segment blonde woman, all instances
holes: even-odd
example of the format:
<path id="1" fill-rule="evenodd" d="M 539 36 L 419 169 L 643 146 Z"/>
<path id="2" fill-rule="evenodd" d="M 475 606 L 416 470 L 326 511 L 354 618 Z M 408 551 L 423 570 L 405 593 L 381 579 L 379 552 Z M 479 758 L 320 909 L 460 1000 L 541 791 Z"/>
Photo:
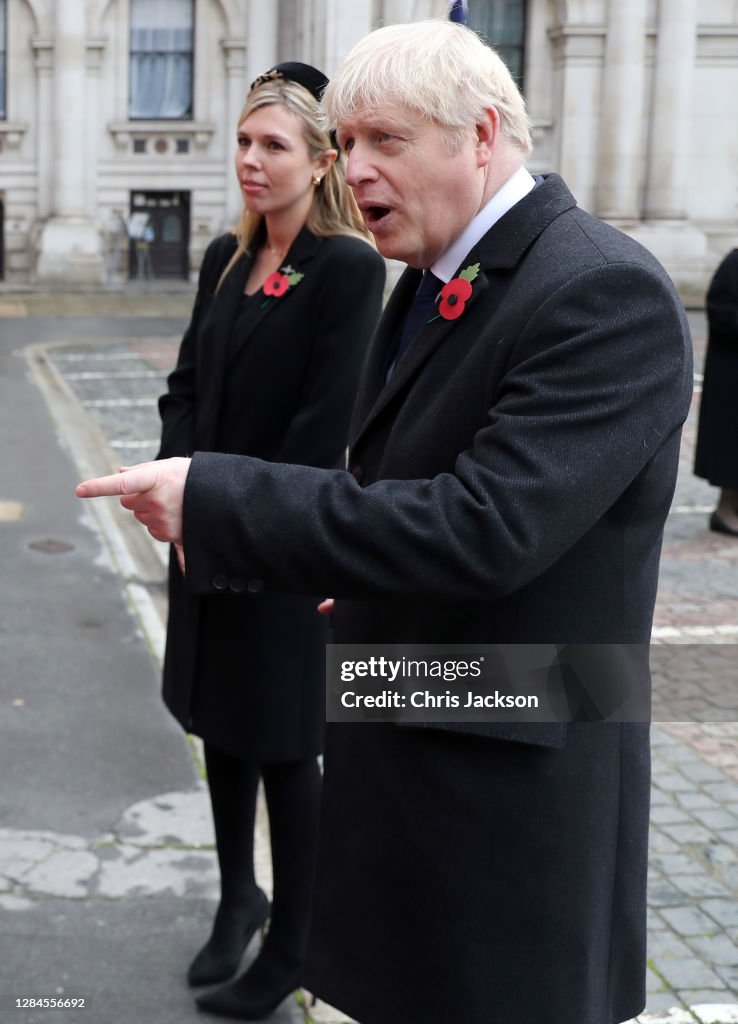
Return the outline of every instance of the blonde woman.
<path id="1" fill-rule="evenodd" d="M 193 314 L 160 407 L 163 426 L 160 459 L 203 451 L 251 455 L 265 460 L 331 468 L 341 460 L 346 444 L 349 418 L 365 348 L 379 315 L 385 271 L 343 177 L 342 158 L 320 122 L 318 100 L 328 80 L 309 65 L 285 62 L 255 81 L 238 123 L 236 169 L 245 204 L 238 228 L 212 242 L 205 254 Z M 210 937 L 191 964 L 187 977 L 192 986 L 214 984 L 233 978 L 250 938 L 271 918 L 268 934 L 254 964 L 234 982 L 198 998 L 200 1008 L 244 1021 L 262 1018 L 302 982 L 317 832 L 321 778 L 316 758 L 322 745 L 325 623 L 316 612 L 317 596 L 274 594 L 263 587 L 257 565 L 214 580 L 214 596 L 191 597 L 173 550 L 169 578 L 170 609 L 164 675 L 164 700 L 185 729 L 203 738 L 221 878 L 221 897 Z M 254 879 L 253 838 L 257 784 L 263 779 L 270 822 L 274 885 L 272 907 Z"/>

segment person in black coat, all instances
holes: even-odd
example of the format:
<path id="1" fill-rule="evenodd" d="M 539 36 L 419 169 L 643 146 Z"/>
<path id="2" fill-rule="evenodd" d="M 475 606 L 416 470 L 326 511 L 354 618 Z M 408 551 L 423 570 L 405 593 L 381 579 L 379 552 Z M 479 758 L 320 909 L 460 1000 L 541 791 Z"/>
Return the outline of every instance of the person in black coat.
<path id="1" fill-rule="evenodd" d="M 254 82 L 239 122 L 236 170 L 245 200 L 240 227 L 210 243 L 202 264 L 193 315 L 160 406 L 163 429 L 159 459 L 207 451 L 249 455 L 269 461 L 332 468 L 343 459 L 350 413 L 365 349 L 381 309 L 385 263 L 373 247 L 345 181 L 332 141 L 317 121 L 318 97 L 327 80 L 310 66 L 293 63 L 280 65 Z M 169 617 L 163 679 L 164 702 L 186 730 L 203 738 L 221 879 L 221 897 L 210 938 L 189 967 L 189 984 L 206 985 L 226 980 L 236 973 L 245 945 L 270 915 L 268 899 L 255 882 L 253 858 L 254 818 L 259 778 L 263 780 L 269 814 L 274 875 L 274 899 L 268 936 L 254 964 L 235 984 L 199 998 L 202 1008 L 232 1010 L 246 1019 L 259 1018 L 301 983 L 318 820 L 320 772 L 316 757 L 322 750 L 325 623 L 316 611 L 317 597 L 268 594 L 244 581 L 223 579 L 212 595 L 190 596 L 174 550 L 169 570 Z"/>
<path id="2" fill-rule="evenodd" d="M 695 459 L 695 474 L 721 489 L 717 505 L 709 520 L 710 530 L 738 537 L 738 249 L 734 249 L 722 260 L 713 277 L 706 296 L 706 312 L 709 331 L 699 415 Z"/>
<path id="3" fill-rule="evenodd" d="M 664 268 L 637 243 L 581 210 L 560 176 L 531 176 L 522 165 L 531 148 L 525 105 L 505 65 L 471 30 L 444 22 L 384 27 L 357 44 L 327 89 L 323 102 L 348 155 L 347 178 L 382 253 L 408 262 L 368 352 L 350 431 L 348 470 L 330 471 L 212 453 L 141 467 L 79 486 L 79 495 L 117 494 L 157 538 L 183 543 L 191 592 L 211 594 L 217 578 L 240 578 L 273 593 L 323 593 L 335 597 L 335 640 L 384 654 L 390 645 L 454 644 L 458 659 L 481 644 L 540 645 L 585 652 L 624 654 L 649 642 L 663 527 L 676 479 L 681 428 L 692 396 L 691 345 L 685 313 Z M 648 721 L 441 721 L 430 717 L 421 725 L 383 720 L 328 724 L 319 853 L 306 981 L 311 990 L 364 1024 L 613 1024 L 636 1016 L 645 1002 L 645 909 L 649 784 Z"/>

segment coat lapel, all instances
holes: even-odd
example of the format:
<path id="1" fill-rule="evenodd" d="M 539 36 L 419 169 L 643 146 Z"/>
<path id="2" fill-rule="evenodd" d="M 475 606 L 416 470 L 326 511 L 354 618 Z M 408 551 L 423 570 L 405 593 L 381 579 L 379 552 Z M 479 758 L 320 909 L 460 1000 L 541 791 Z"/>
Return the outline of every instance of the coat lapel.
<path id="1" fill-rule="evenodd" d="M 279 297 L 266 297 L 261 290 L 255 298 L 248 319 L 248 323 L 238 338 L 230 337 L 228 347 L 228 360 L 235 358 L 264 320 L 268 316 L 281 304 L 290 302 L 296 290 L 316 286 L 317 282 L 311 282 L 306 266 L 317 250 L 321 241 L 304 227 L 293 242 L 281 267 L 290 267 L 294 270 L 305 274 L 305 278 Z M 240 274 L 234 276 L 235 301 L 236 305 L 229 309 L 228 321 L 233 331 L 237 305 L 244 290 L 245 285 L 253 260 L 249 257 L 241 260 L 238 267 Z"/>
<path id="2" fill-rule="evenodd" d="M 438 347 L 446 341 L 451 332 L 463 327 L 466 314 L 495 283 L 495 275 L 501 271 L 508 272 L 516 267 L 529 247 L 546 227 L 562 213 L 576 205 L 574 198 L 559 175 L 552 174 L 544 177 L 543 182 L 503 215 L 482 238 L 461 263 L 453 276 L 458 276 L 461 270 L 476 263 L 480 265 L 479 273 L 473 284 L 473 291 L 464 311 L 457 320 L 446 320 L 440 316 L 429 318 L 398 363 L 390 379 L 375 396 L 374 403 L 357 407 L 362 419 L 358 421 L 351 442 L 352 447 L 357 443 L 382 411 L 409 382 Z M 381 321 L 368 365 L 364 390 L 369 391 L 376 380 L 389 343 L 398 327 L 399 317 L 405 313 L 420 280 L 420 272 L 408 269 L 398 283 Z M 398 302 L 393 303 L 399 291 Z"/>
<path id="3" fill-rule="evenodd" d="M 199 450 L 208 450 L 214 445 L 221 400 L 222 389 L 228 358 L 229 337 L 236 316 L 239 303 L 251 263 L 249 258 L 242 257 L 226 276 L 217 292 L 198 339 L 198 401 L 196 443 Z"/>
<path id="4" fill-rule="evenodd" d="M 389 350 L 396 340 L 408 308 L 417 289 L 422 275 L 422 271 L 406 268 L 396 285 L 386 305 L 369 351 L 354 409 L 350 438 L 359 429 L 375 406 L 386 387 L 384 379 Z"/>
<path id="5" fill-rule="evenodd" d="M 200 336 L 199 346 L 204 350 L 199 363 L 208 370 L 201 375 L 198 384 L 200 390 L 197 435 L 197 445 L 200 450 L 207 449 L 215 443 L 223 385 L 230 363 L 265 319 L 280 302 L 288 302 L 292 298 L 289 291 L 265 305 L 266 296 L 256 298 L 247 324 L 238 337 L 233 337 L 238 314 L 238 309 L 253 261 L 250 256 L 242 256 L 233 267 L 222 283 Z M 303 228 L 288 253 L 284 263 L 299 271 L 308 263 L 319 247 L 321 241 Z M 295 288 L 309 287 L 309 273 L 305 277 Z"/>

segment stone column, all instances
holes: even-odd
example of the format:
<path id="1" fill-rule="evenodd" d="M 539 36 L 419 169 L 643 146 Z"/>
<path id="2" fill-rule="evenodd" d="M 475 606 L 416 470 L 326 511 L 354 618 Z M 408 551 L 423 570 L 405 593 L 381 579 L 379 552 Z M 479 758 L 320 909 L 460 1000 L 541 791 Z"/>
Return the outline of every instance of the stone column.
<path id="1" fill-rule="evenodd" d="M 236 134 L 238 119 L 243 108 L 251 79 L 247 80 L 246 42 L 242 39 L 223 39 L 222 44 L 225 57 L 226 83 L 226 123 L 224 127 L 226 160 L 224 185 L 226 226 L 231 227 L 237 220 L 243 205 L 242 195 L 236 176 L 234 166 L 234 157 L 236 149 Z"/>
<path id="2" fill-rule="evenodd" d="M 329 77 L 340 65 L 352 47 L 372 30 L 372 0 L 353 0 L 349 5 L 339 0 L 323 0 L 325 15 L 325 56 L 323 70 Z"/>
<path id="3" fill-rule="evenodd" d="M 88 82 L 86 91 L 87 97 L 86 123 L 87 143 L 86 151 L 87 169 L 85 184 L 84 210 L 89 216 L 96 217 L 98 204 L 97 177 L 102 129 L 100 117 L 100 97 L 102 85 L 102 66 L 106 43 L 105 39 L 100 38 L 86 41 L 86 55 Z"/>
<path id="4" fill-rule="evenodd" d="M 646 219 L 681 219 L 686 216 L 685 201 L 688 171 L 688 147 L 691 137 L 686 114 L 691 104 L 695 64 L 697 28 L 697 0 L 660 0 L 657 34 L 648 172 L 645 209 Z"/>
<path id="5" fill-rule="evenodd" d="M 53 170 L 51 196 L 51 216 L 42 230 L 36 279 L 42 283 L 67 283 L 98 284 L 104 282 L 104 264 L 100 235 L 90 216 L 88 182 L 93 168 L 89 167 L 87 140 L 88 97 L 85 5 L 77 0 L 56 0 L 54 7 L 54 31 L 55 49 L 52 110 Z"/>
<path id="6" fill-rule="evenodd" d="M 596 213 L 604 219 L 634 222 L 640 218 L 639 184 L 643 159 L 642 142 L 643 104 L 645 72 L 646 18 L 646 0 L 608 0 L 598 159 L 598 173 L 596 191 Z"/>
<path id="7" fill-rule="evenodd" d="M 248 8 L 247 33 L 246 80 L 247 85 L 263 72 L 278 63 L 279 15 L 279 4 L 275 2 L 264 3 L 259 0 L 250 0 Z"/>
<path id="8" fill-rule="evenodd" d="M 53 104 L 53 71 L 54 63 L 53 42 L 48 39 L 33 38 L 32 43 L 37 81 L 37 204 L 37 217 L 41 220 L 45 220 L 49 217 L 52 207 L 52 162 Z"/>
<path id="9" fill-rule="evenodd" d="M 602 26 L 583 24 L 564 24 L 549 31 L 553 52 L 554 81 L 552 111 L 559 111 L 551 120 L 550 141 L 552 161 L 539 167 L 543 171 L 553 165 L 559 170 L 583 209 L 592 210 L 595 204 L 595 192 L 597 185 L 597 154 L 596 143 L 600 122 L 600 84 L 603 72 L 604 34 Z"/>

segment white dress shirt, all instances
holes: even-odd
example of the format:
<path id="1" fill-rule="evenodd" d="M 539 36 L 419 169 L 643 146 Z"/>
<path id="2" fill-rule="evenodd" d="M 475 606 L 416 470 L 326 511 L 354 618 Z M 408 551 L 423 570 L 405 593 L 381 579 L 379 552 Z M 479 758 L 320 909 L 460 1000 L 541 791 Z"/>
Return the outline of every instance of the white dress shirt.
<path id="1" fill-rule="evenodd" d="M 535 187 L 535 181 L 526 168 L 520 166 L 471 221 L 461 234 L 430 268 L 434 275 L 446 283 L 452 278 L 464 258 L 491 227 L 511 208 Z"/>

